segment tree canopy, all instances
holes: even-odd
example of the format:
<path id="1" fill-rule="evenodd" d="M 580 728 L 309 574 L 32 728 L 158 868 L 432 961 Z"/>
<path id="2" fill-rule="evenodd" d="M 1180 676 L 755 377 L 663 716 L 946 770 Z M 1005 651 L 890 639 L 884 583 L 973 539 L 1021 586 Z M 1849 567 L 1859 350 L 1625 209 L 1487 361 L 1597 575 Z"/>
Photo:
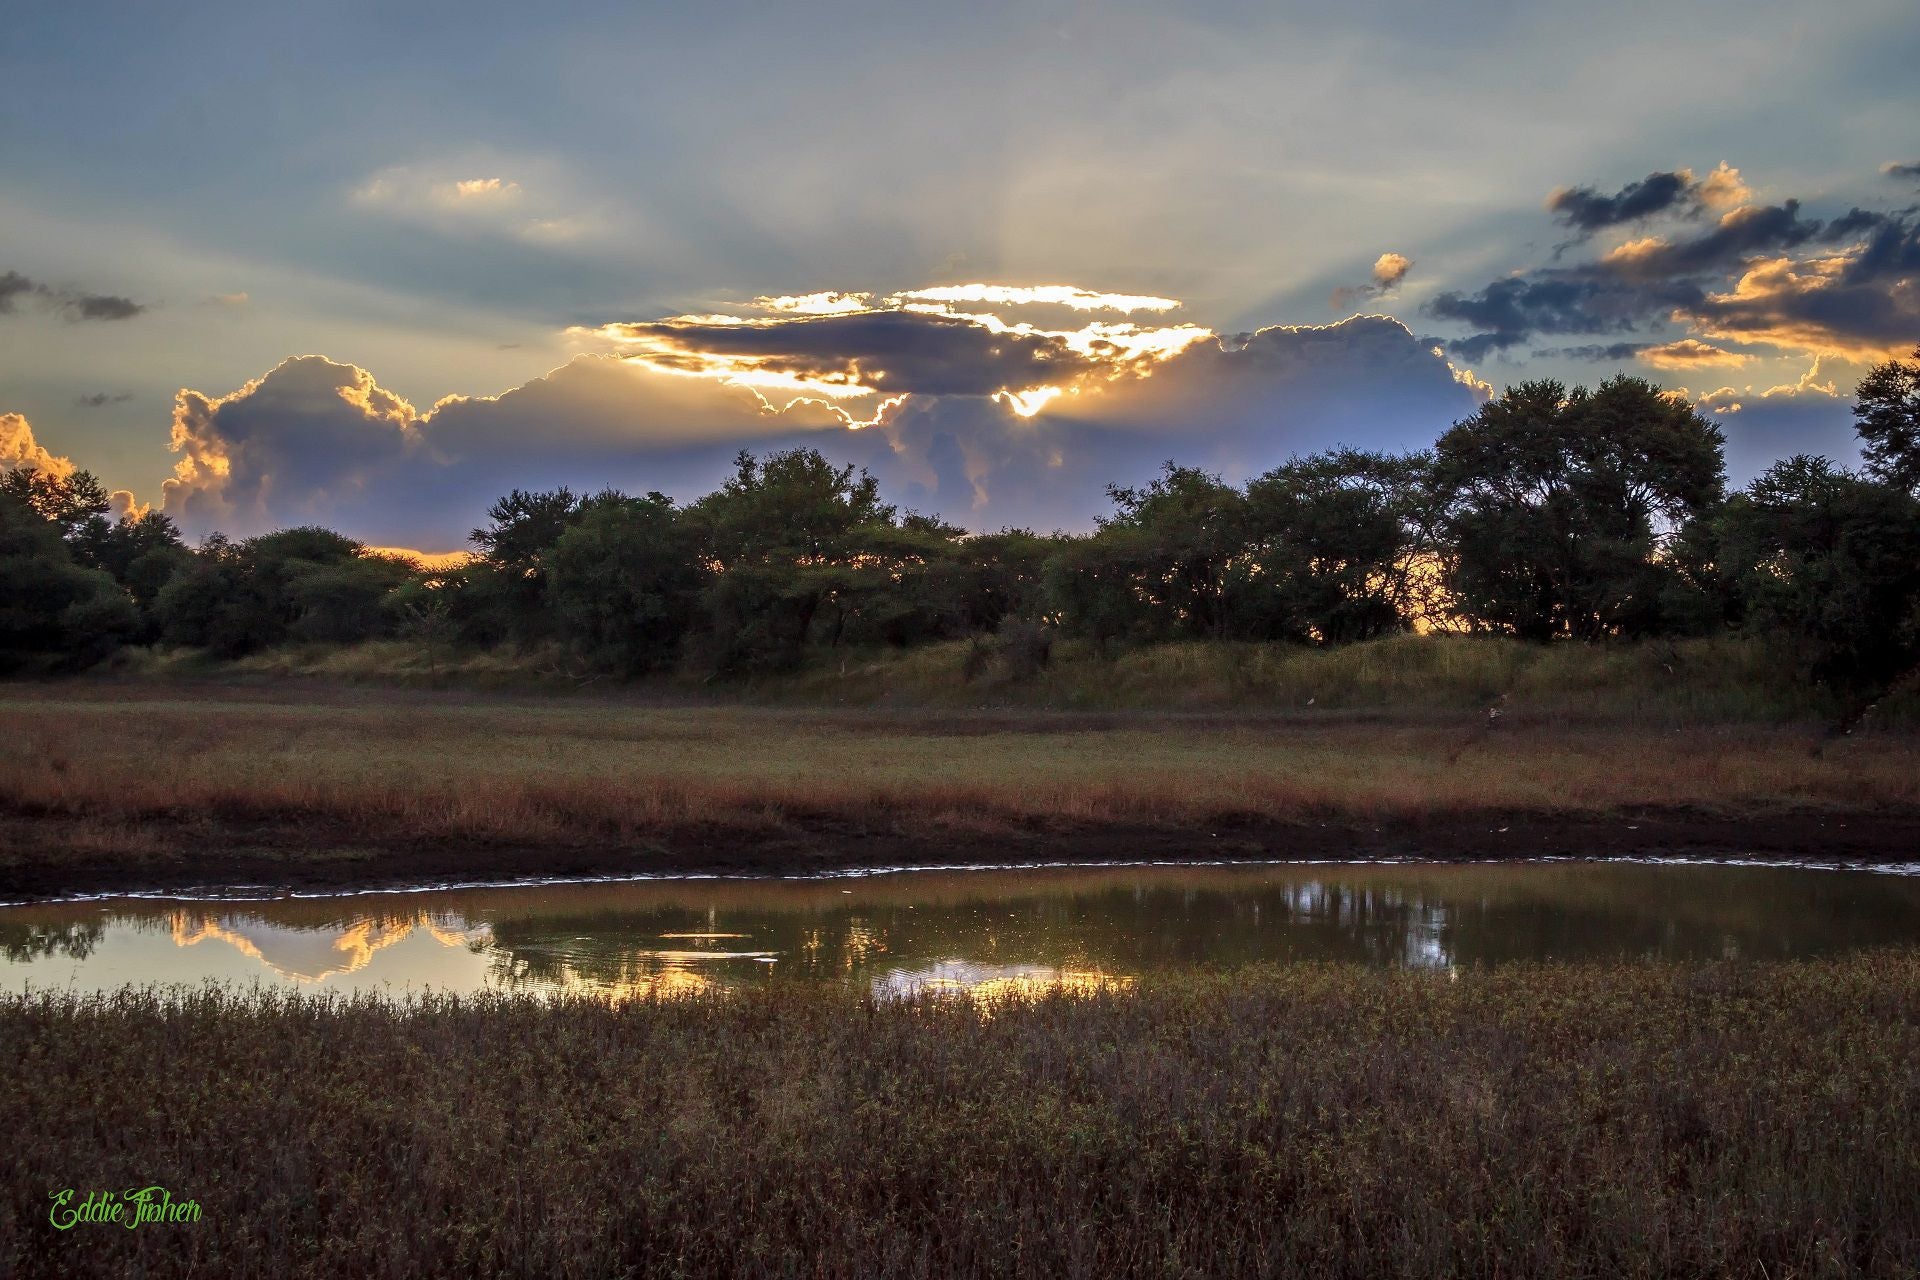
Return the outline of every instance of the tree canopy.
<path id="1" fill-rule="evenodd" d="M 794 667 L 816 652 L 970 639 L 968 671 L 997 650 L 1009 671 L 1037 672 L 1057 635 L 1103 648 L 1167 640 L 1345 644 L 1411 628 L 1504 634 L 1539 642 L 1608 641 L 1722 629 L 1767 636 L 1812 679 L 1860 694 L 1887 686 L 1920 663 L 1920 354 L 1884 363 L 1862 380 L 1855 409 L 1865 466 L 1856 474 L 1819 457 L 1788 458 L 1729 498 L 1720 430 L 1684 400 L 1635 377 L 1614 377 L 1592 390 L 1546 381 L 1517 384 L 1441 434 L 1431 451 L 1398 455 L 1343 449 L 1293 459 L 1242 482 L 1172 461 L 1143 485 L 1110 488 L 1111 511 L 1083 536 L 1012 530 L 978 534 L 887 502 L 872 475 L 807 448 L 739 458 L 719 489 L 683 506 L 662 494 L 513 490 L 488 508 L 470 563 L 429 571 L 324 528 L 298 527 L 236 542 L 216 534 L 190 549 L 164 514 L 122 513 L 91 473 L 19 469 L 0 473 L 0 663 L 11 669 L 84 665 L 128 644 L 190 645 L 227 658 L 286 643 L 344 644 L 409 635 L 452 645 L 549 647 L 586 667 L 628 676 L 672 666 L 737 678 Z"/>

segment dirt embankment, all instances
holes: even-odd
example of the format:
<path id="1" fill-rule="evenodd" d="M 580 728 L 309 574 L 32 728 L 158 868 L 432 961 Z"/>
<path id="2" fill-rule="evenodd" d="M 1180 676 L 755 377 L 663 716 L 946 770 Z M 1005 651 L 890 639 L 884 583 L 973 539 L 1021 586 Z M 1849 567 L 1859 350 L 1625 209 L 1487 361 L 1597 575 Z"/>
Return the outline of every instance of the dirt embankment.
<path id="1" fill-rule="evenodd" d="M 460 839 L 390 841 L 309 821 L 206 824 L 145 823 L 112 831 L 65 818 L 0 818 L 0 901 L 94 893 L 260 886 L 291 890 L 353 889 L 526 878 L 660 874 L 802 875 L 877 867 L 1074 862 L 1269 860 L 1515 860 L 1550 856 L 1599 857 L 1673 856 L 1872 864 L 1920 860 L 1920 813 L 1787 812 L 1741 816 L 1681 810 L 1654 810 L 1601 817 L 1489 812 L 1384 820 L 1243 820 L 1198 826 L 1049 822 L 991 832 L 866 825 L 830 814 L 790 815 L 777 825 L 754 829 L 692 825 L 621 843 L 506 844 Z"/>

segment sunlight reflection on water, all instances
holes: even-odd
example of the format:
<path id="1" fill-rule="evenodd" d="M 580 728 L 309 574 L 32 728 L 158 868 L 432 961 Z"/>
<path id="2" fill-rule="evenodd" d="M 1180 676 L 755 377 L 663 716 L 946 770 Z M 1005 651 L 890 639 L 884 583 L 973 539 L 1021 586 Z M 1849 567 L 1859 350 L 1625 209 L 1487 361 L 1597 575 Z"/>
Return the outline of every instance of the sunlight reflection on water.
<path id="1" fill-rule="evenodd" d="M 1920 940 L 1920 882 L 1908 877 L 1803 868 L 1574 863 L 1049 868 L 908 872 L 835 880 L 667 879 L 255 900 L 110 899 L 0 908 L 0 978 L 8 986 L 108 990 L 132 983 L 261 983 L 324 991 L 578 992 L 623 1000 L 799 980 L 846 981 L 883 995 L 965 990 L 983 995 L 1112 987 L 1166 969 L 1322 959 L 1433 968 L 1540 958 L 1802 956 Z"/>

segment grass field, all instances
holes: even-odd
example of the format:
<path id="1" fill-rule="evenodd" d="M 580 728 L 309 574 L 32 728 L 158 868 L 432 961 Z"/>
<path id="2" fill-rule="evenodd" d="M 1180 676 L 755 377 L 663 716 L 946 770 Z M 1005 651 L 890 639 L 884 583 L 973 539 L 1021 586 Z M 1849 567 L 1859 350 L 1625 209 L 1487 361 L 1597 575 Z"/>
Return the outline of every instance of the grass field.
<path id="1" fill-rule="evenodd" d="M 12 1136 L 0 1222 L 0 1272 L 17 1275 L 690 1275 L 1908 1277 L 1920 1255 L 1920 952 L 1781 964 L 1513 966 L 1454 975 L 1314 966 L 1149 981 L 1131 990 L 977 1004 L 961 998 L 890 1004 L 836 988 L 613 1004 L 470 1001 L 323 1003 L 263 994 L 0 998 L 0 1130 Z M 46 1220 L 52 1191 L 156 1185 L 202 1205 L 200 1223 L 52 1230 Z"/>
<path id="2" fill-rule="evenodd" d="M 814 650 L 801 670 L 746 683 L 718 683 L 694 673 L 656 675 L 638 685 L 655 696 L 795 705 L 1094 710 L 1365 710 L 1395 714 L 1481 711 L 1500 698 L 1512 711 L 1636 723 L 1829 721 L 1853 708 L 1800 679 L 1778 647 L 1742 639 L 1663 641 L 1636 645 L 1530 644 L 1497 638 L 1406 635 L 1334 648 L 1227 642 L 1163 644 L 1123 649 L 1104 657 L 1082 642 L 1062 641 L 1046 669 L 1017 678 L 996 658 L 969 674 L 971 641 L 954 641 L 901 650 Z M 190 651 L 123 654 L 120 671 L 143 680 L 279 681 L 292 677 L 343 683 L 437 688 L 605 691 L 620 685 L 585 669 L 558 650 L 462 650 L 391 640 L 351 646 L 295 645 L 231 662 L 213 663 Z M 1920 696 L 1907 689 L 1883 702 L 1871 718 L 1877 727 L 1920 727 Z"/>
<path id="3" fill-rule="evenodd" d="M 551 861 L 554 850 L 592 857 L 593 869 L 668 870 L 718 860 L 767 871 L 863 857 L 961 861 L 983 847 L 1010 857 L 1124 856 L 1137 847 L 1204 857 L 1322 854 L 1372 842 L 1388 853 L 1580 852 L 1603 826 L 1612 852 L 1679 839 L 1660 823 L 1735 824 L 1748 830 L 1691 840 L 1828 847 L 1844 820 L 1857 838 L 1909 857 L 1920 801 L 1920 736 L 1886 730 L 1830 739 L 1818 725 L 1694 721 L 1674 726 L 1515 708 L 1490 721 L 1483 711 L 1086 712 L 665 704 L 611 695 L 567 697 L 342 688 L 280 680 L 260 687 L 139 682 L 0 686 L 0 894 L 102 886 L 118 864 L 129 882 L 205 883 L 222 877 L 351 879 L 588 869 Z M 1868 825 L 1891 814 L 1908 824 L 1877 838 Z M 90 868 L 68 885 L 60 867 Z"/>

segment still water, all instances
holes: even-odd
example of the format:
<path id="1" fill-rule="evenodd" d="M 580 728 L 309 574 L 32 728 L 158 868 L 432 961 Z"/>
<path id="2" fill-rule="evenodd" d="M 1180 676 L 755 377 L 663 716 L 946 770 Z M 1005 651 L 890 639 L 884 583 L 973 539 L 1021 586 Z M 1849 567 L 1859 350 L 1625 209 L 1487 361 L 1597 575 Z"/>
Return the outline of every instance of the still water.
<path id="1" fill-rule="evenodd" d="M 1132 867 L 903 872 L 842 879 L 695 879 L 424 891 L 258 901 L 118 899 L 0 908 L 0 982 L 6 988 L 114 989 L 126 984 L 215 982 L 296 986 L 315 991 L 594 992 L 618 997 L 808 979 L 843 981 L 882 991 L 1119 983 L 1170 968 L 1329 959 L 1411 967 L 1495 964 L 1516 959 L 1798 957 L 1920 940 L 1920 876 L 1846 870 L 1600 863 L 1483 865 Z"/>

